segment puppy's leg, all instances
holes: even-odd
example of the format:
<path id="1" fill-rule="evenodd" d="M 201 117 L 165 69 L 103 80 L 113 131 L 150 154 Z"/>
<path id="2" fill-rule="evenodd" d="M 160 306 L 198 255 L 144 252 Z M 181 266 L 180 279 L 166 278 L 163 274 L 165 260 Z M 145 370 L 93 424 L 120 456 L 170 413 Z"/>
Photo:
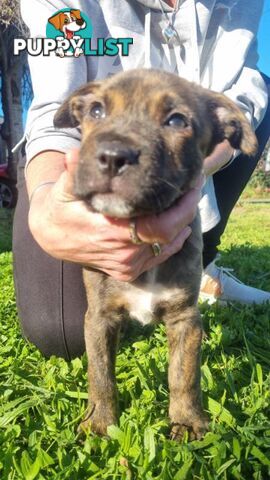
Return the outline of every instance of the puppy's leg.
<path id="1" fill-rule="evenodd" d="M 200 375 L 200 351 L 202 335 L 202 329 L 200 315 L 196 307 L 189 307 L 184 311 L 168 316 L 166 323 L 170 357 L 169 368 L 169 381 L 170 397 L 169 414 L 172 426 L 171 431 L 171 438 L 176 440 L 180 439 L 185 431 L 189 432 L 190 439 L 200 438 L 207 429 L 207 419 L 202 409 L 201 400 Z"/>
<path id="2" fill-rule="evenodd" d="M 89 402 L 88 405 L 88 412 L 86 417 L 80 426 L 80 430 L 85 431 L 89 429 L 100 435 L 107 435 L 107 426 L 117 423 L 117 390 L 115 376 L 115 363 L 118 341 L 118 336 L 120 325 L 120 321 L 112 322 L 113 312 L 109 312 L 103 311 L 98 313 L 89 308 L 85 320 L 85 338 L 88 361 Z M 110 315 L 110 320 L 107 316 Z"/>

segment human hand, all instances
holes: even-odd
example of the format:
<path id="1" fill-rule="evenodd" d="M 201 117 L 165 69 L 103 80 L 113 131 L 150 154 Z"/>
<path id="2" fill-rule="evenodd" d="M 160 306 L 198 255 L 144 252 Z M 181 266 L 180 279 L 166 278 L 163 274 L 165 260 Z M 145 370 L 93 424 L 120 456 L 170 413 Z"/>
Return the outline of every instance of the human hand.
<path id="1" fill-rule="evenodd" d="M 212 175 L 219 170 L 230 161 L 235 150 L 231 146 L 227 139 L 221 143 L 216 145 L 212 153 L 204 159 L 204 172 L 206 176 Z"/>
<path id="2" fill-rule="evenodd" d="M 66 169 L 54 184 L 47 185 L 35 191 L 32 198 L 29 214 L 29 223 L 30 229 L 35 239 L 44 250 L 53 257 L 82 264 L 102 271 L 121 281 L 132 281 L 145 271 L 150 269 L 161 263 L 181 249 L 191 232 L 189 225 L 195 216 L 200 195 L 200 190 L 202 179 L 198 179 L 198 185 L 189 192 L 175 205 L 162 214 L 137 218 L 137 234 L 144 243 L 135 246 L 130 240 L 129 219 L 115 219 L 90 211 L 85 204 L 74 197 L 72 192 L 73 176 L 78 160 L 78 151 L 74 150 L 66 155 Z M 161 254 L 155 258 L 150 245 L 155 242 L 159 242 L 162 248 Z"/>

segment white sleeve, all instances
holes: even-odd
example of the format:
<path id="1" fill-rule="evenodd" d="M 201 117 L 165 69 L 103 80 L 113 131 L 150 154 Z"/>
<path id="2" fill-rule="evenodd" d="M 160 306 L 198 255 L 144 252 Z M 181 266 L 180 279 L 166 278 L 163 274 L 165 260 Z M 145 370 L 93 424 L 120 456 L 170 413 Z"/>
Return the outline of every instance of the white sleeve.
<path id="1" fill-rule="evenodd" d="M 257 42 L 255 39 L 250 47 L 250 48 L 243 67 L 232 87 L 224 92 L 230 98 L 239 106 L 249 120 L 254 129 L 256 129 L 262 120 L 264 116 L 268 103 L 268 93 L 267 88 L 263 79 L 257 68 L 258 57 L 257 48 Z"/>

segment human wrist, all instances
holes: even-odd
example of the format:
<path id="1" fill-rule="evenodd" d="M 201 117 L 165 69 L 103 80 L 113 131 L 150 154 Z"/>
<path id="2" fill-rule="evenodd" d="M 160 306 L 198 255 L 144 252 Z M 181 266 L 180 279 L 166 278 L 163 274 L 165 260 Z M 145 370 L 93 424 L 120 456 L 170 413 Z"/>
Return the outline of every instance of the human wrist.
<path id="1" fill-rule="evenodd" d="M 56 182 L 65 169 L 65 154 L 61 152 L 57 151 L 44 151 L 35 156 L 28 164 L 27 169 L 25 173 L 26 177 L 26 181 L 29 198 L 31 198 L 32 193 L 37 187 L 43 183 L 50 182 Z"/>
<path id="2" fill-rule="evenodd" d="M 29 198 L 29 205 L 30 207 L 33 201 L 34 196 L 38 194 L 37 193 L 43 189 L 51 187 L 57 182 L 54 181 L 46 181 L 39 184 L 33 189 Z"/>
<path id="3" fill-rule="evenodd" d="M 28 219 L 29 228 L 33 236 L 38 243 L 42 246 L 40 242 L 40 238 L 47 229 L 47 218 L 51 217 L 50 210 L 51 201 L 47 201 L 48 197 L 51 191 L 54 186 L 55 182 L 44 182 L 44 185 L 37 186 L 33 191 L 30 198 L 29 208 Z"/>

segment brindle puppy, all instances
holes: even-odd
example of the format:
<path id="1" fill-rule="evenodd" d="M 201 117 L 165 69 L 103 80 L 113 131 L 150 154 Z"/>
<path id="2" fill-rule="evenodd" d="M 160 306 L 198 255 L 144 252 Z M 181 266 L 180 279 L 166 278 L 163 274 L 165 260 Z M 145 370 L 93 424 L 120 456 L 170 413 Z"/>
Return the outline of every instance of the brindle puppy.
<path id="1" fill-rule="evenodd" d="M 141 215 L 157 214 L 165 210 L 192 187 L 202 168 L 203 160 L 217 144 L 227 139 L 233 147 L 249 155 L 254 154 L 256 147 L 256 139 L 246 119 L 234 103 L 221 94 L 213 93 L 174 75 L 155 70 L 136 70 L 116 75 L 101 82 L 89 83 L 78 90 L 65 101 L 55 116 L 55 127 L 81 127 L 82 139 L 79 163 L 74 182 L 74 194 L 94 210 L 110 217 L 129 218 Z M 98 434 L 106 434 L 107 426 L 117 422 L 117 390 L 115 378 L 115 361 L 119 328 L 127 313 L 145 323 L 153 319 L 165 321 L 170 352 L 169 373 L 171 436 L 177 440 L 187 429 L 193 438 L 200 438 L 208 426 L 201 404 L 200 377 L 200 350 L 202 334 L 201 320 L 197 305 L 202 269 L 201 259 L 202 245 L 199 215 L 192 223 L 192 233 L 180 251 L 157 268 L 143 274 L 135 282 L 127 283 L 117 281 L 103 273 L 84 268 L 84 278 L 88 300 L 88 309 L 85 320 L 85 336 L 88 359 L 89 393 L 89 414 L 82 424 L 83 429 L 90 428 Z"/>

